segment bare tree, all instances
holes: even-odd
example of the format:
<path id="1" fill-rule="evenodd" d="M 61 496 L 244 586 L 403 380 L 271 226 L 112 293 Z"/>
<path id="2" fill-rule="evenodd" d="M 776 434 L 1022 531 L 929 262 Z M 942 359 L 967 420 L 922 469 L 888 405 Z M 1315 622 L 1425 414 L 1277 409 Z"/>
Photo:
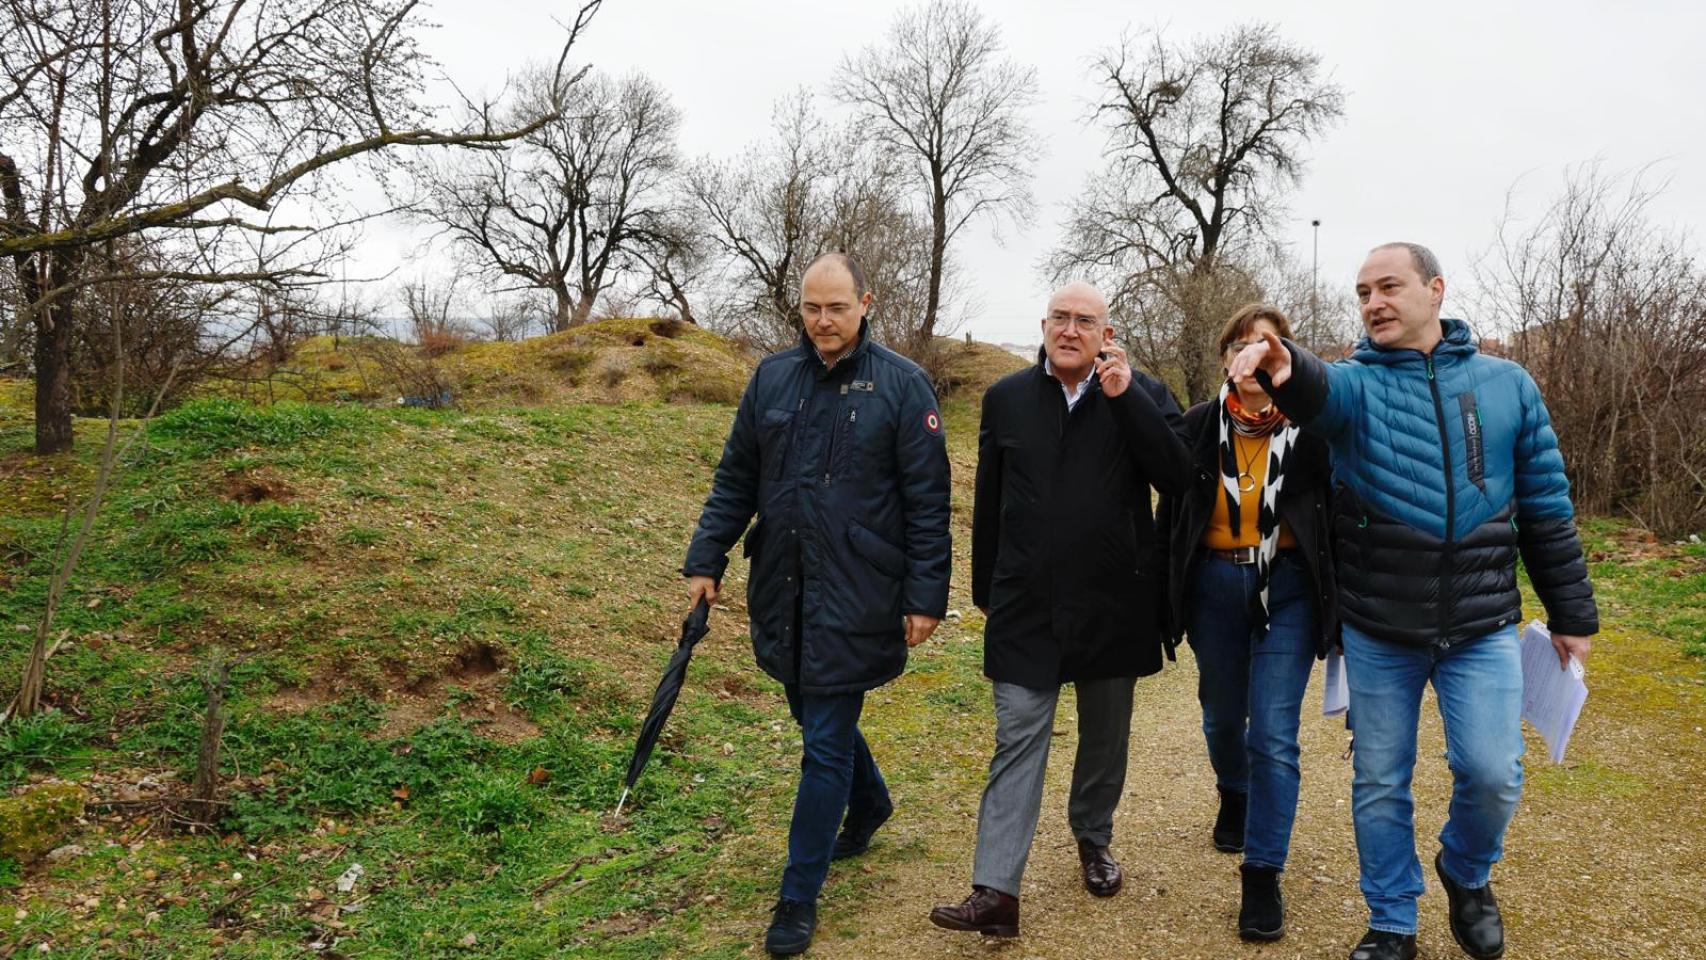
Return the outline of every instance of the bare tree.
<path id="1" fill-rule="evenodd" d="M 20 309 L 20 300 L 16 282 L 16 275 L 12 270 L 0 269 L 0 377 L 23 371 L 30 345 L 31 329 L 26 317 Z"/>
<path id="2" fill-rule="evenodd" d="M 306 213 L 331 199 L 314 191 L 330 170 L 358 157 L 376 161 L 398 147 L 453 146 L 493 148 L 540 128 L 557 114 L 553 109 L 506 129 L 494 123 L 490 109 L 472 109 L 470 122 L 451 130 L 430 126 L 420 97 L 431 62 L 417 46 L 418 0 L 287 0 L 261 5 L 238 0 L 140 0 L 50 4 L 21 0 L 0 0 L 0 230 L 0 256 L 10 260 L 33 333 L 37 453 L 52 453 L 71 446 L 71 348 L 81 321 L 72 292 L 105 279 L 88 253 L 94 244 L 142 233 L 195 235 L 216 229 L 259 237 L 292 229 L 252 215 L 285 204 Z M 580 8 L 558 62 L 561 75 L 570 48 L 601 2 L 588 0 Z M 229 281 L 229 273 L 219 261 L 177 280 Z"/>
<path id="3" fill-rule="evenodd" d="M 944 260 L 939 278 L 932 270 L 933 232 L 930 222 L 915 213 L 909 200 L 905 174 L 890 155 L 881 150 L 862 147 L 849 156 L 830 183 L 819 249 L 849 253 L 861 263 L 874 296 L 868 317 L 873 337 L 920 362 L 934 377 L 937 373 L 932 336 L 951 334 L 953 325 L 945 316 L 929 329 L 920 320 L 927 314 L 933 288 L 942 295 L 944 304 L 952 299 L 954 278 L 952 256 Z"/>
<path id="4" fill-rule="evenodd" d="M 112 406 L 117 366 L 123 362 L 127 386 L 120 413 L 128 417 L 140 416 L 153 401 L 169 407 L 226 359 L 220 353 L 222 345 L 209 318 L 224 312 L 241 312 L 246 293 L 269 297 L 277 294 L 272 288 L 250 290 L 236 284 L 210 284 L 173 278 L 184 271 L 170 256 L 168 246 L 131 235 L 102 246 L 112 250 L 112 261 L 102 268 L 119 279 L 86 286 L 70 295 L 80 320 L 71 351 L 77 361 L 70 377 L 72 409 L 81 416 L 99 416 Z M 115 322 L 123 331 L 123 356 L 116 352 Z"/>
<path id="5" fill-rule="evenodd" d="M 798 332 L 797 292 L 800 273 L 819 249 L 825 213 L 825 191 L 832 174 L 824 149 L 824 125 L 807 93 L 799 92 L 779 101 L 773 112 L 773 134 L 730 162 L 699 162 L 687 173 L 686 188 L 709 225 L 707 235 L 728 263 L 729 331 L 769 349 L 785 348 Z"/>
<path id="6" fill-rule="evenodd" d="M 1670 537 L 1706 528 L 1706 422 L 1699 412 L 1706 403 L 1706 273 L 1684 237 L 1656 228 L 1649 213 L 1663 192 L 1640 176 L 1607 175 L 1597 164 L 1571 170 L 1560 193 L 1531 227 L 1519 230 L 1509 206 L 1493 246 L 1476 268 L 1481 308 L 1508 339 L 1509 355 L 1529 369 L 1542 389 L 1572 480 L 1572 495 L 1585 511 L 1627 513 L 1649 529 Z"/>
<path id="7" fill-rule="evenodd" d="M 1317 355 L 1331 359 L 1341 359 L 1363 335 L 1359 306 L 1352 288 L 1345 284 L 1335 284 L 1317 291 L 1308 265 L 1298 263 L 1282 249 L 1274 248 L 1253 279 L 1262 292 L 1262 298 L 1283 310 L 1290 319 L 1295 340 Z"/>
<path id="8" fill-rule="evenodd" d="M 61 528 L 41 613 L 20 676 L 17 691 L 5 709 L 0 711 L 0 726 L 12 720 L 31 717 L 41 709 L 46 688 L 46 665 L 70 631 L 54 634 L 54 621 L 93 533 L 99 513 L 119 467 L 134 444 L 146 434 L 146 421 L 158 411 L 161 398 L 170 390 L 172 378 L 170 372 L 129 438 L 120 446 L 119 437 L 126 386 L 126 332 L 123 324 L 124 310 L 117 294 L 106 301 L 114 361 L 110 403 L 103 446 L 99 455 L 93 486 L 80 510 L 68 504 L 62 518 Z M 109 270 L 114 259 L 111 241 L 103 245 Z M 78 520 L 73 530 L 73 516 Z"/>
<path id="9" fill-rule="evenodd" d="M 477 318 L 481 331 L 487 339 L 499 342 L 513 342 L 526 339 L 537 329 L 548 329 L 550 310 L 533 297 L 523 294 L 500 296 L 489 303 L 485 311 Z"/>
<path id="10" fill-rule="evenodd" d="M 1114 310 L 1140 324 L 1160 324 L 1149 336 L 1157 345 L 1154 361 L 1179 376 L 1191 402 L 1208 398 L 1219 380 L 1213 350 L 1214 332 L 1228 313 L 1257 289 L 1251 278 L 1261 270 L 1270 229 L 1302 172 L 1302 148 L 1343 114 L 1344 92 L 1322 73 L 1320 56 L 1283 40 L 1272 25 L 1240 25 L 1219 36 L 1183 46 L 1169 45 L 1158 33 L 1098 55 L 1092 71 L 1104 94 L 1093 115 L 1108 130 L 1108 168 L 1093 178 L 1069 212 L 1061 245 L 1051 254 L 1045 269 L 1055 277 L 1088 276 L 1111 291 Z"/>
<path id="11" fill-rule="evenodd" d="M 688 195 L 672 200 L 669 213 L 654 220 L 634 248 L 633 255 L 641 270 L 639 296 L 642 303 L 654 303 L 686 323 L 699 324 L 701 312 L 694 310 L 717 266 L 705 218 Z"/>
<path id="12" fill-rule="evenodd" d="M 928 214 L 930 236 L 927 296 L 918 323 L 917 341 L 927 344 L 935 334 L 942 310 L 950 244 L 968 223 L 981 216 L 1005 213 L 1021 219 L 1031 211 L 1030 160 L 1037 147 L 1023 116 L 1036 99 L 1035 70 L 1002 58 L 1000 30 L 967 0 L 930 0 L 924 5 L 902 13 L 891 26 L 885 45 L 845 58 L 832 90 L 837 98 L 858 108 L 863 120 L 860 128 L 903 160 Z"/>
<path id="13" fill-rule="evenodd" d="M 875 298 L 869 318 L 876 339 L 923 360 L 930 344 L 923 322 L 931 289 L 931 228 L 913 209 L 906 171 L 891 151 L 859 139 L 857 127 L 833 128 L 817 114 L 811 96 L 802 91 L 777 103 L 772 135 L 729 163 L 701 162 L 688 173 L 687 190 L 701 213 L 705 239 L 718 263 L 726 307 L 718 311 L 723 328 L 767 350 L 788 347 L 799 337 L 798 290 L 803 269 L 819 254 L 831 251 L 845 252 L 861 262 Z"/>
<path id="14" fill-rule="evenodd" d="M 458 293 L 450 283 L 418 278 L 401 285 L 397 294 L 405 312 L 404 317 L 410 339 L 429 357 L 438 356 L 471 339 L 472 331 L 460 314 L 461 308 Z"/>
<path id="15" fill-rule="evenodd" d="M 662 214 L 661 206 L 668 177 L 676 165 L 679 114 L 661 87 L 640 73 L 616 80 L 594 73 L 565 88 L 559 74 L 537 67 L 525 75 L 514 110 L 517 123 L 560 101 L 563 110 L 556 120 L 532 130 L 506 154 L 479 156 L 436 172 L 425 215 L 442 226 L 473 267 L 496 280 L 545 292 L 554 299 L 553 331 L 587 321 L 598 297 L 613 284 Z"/>

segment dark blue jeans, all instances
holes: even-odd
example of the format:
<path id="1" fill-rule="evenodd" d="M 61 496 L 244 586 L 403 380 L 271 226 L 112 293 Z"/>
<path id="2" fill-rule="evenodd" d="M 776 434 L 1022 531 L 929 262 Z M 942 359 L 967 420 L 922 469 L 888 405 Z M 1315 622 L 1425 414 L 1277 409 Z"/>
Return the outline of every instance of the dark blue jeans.
<path id="1" fill-rule="evenodd" d="M 1265 630 L 1259 629 L 1255 565 L 1237 565 L 1210 555 L 1195 566 L 1187 627 L 1189 641 L 1199 665 L 1199 693 L 1209 757 L 1221 790 L 1248 793 L 1244 863 L 1283 870 L 1287 858 L 1300 784 L 1298 733 L 1302 700 L 1315 658 L 1316 613 L 1309 597 L 1308 573 L 1291 552 L 1280 552 L 1273 563 L 1269 585 L 1269 619 Z"/>
<path id="2" fill-rule="evenodd" d="M 845 816 L 855 821 L 873 814 L 890 803 L 887 787 L 858 727 L 864 696 L 863 692 L 833 695 L 802 694 L 796 685 L 785 685 L 790 711 L 802 731 L 803 747 L 800 776 L 789 837 L 788 857 L 780 892 L 782 897 L 808 903 L 815 902 L 828 873 L 834 843 Z"/>

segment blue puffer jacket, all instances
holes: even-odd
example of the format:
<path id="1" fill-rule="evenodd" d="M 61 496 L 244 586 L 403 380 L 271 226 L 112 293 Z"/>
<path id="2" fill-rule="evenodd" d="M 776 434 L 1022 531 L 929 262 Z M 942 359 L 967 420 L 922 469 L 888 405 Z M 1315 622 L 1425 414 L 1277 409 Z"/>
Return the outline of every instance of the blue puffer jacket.
<path id="1" fill-rule="evenodd" d="M 903 614 L 945 615 L 951 566 L 950 471 L 936 400 L 927 375 L 912 362 L 872 342 L 862 326 L 859 345 L 827 370 L 809 340 L 762 360 L 745 390 L 681 572 L 722 580 L 728 553 L 756 512 L 759 519 L 745 535 L 745 553 L 751 560 L 748 589 L 751 640 L 759 666 L 782 684 L 797 684 L 809 695 L 870 690 L 900 675 L 907 660 Z"/>
<path id="2" fill-rule="evenodd" d="M 1564 466 L 1546 408 L 1532 378 L 1516 363 L 1478 354 L 1469 327 L 1460 320 L 1443 320 L 1443 339 L 1430 356 L 1410 349 L 1383 350 L 1364 338 L 1350 361 L 1328 365 L 1292 344 L 1293 377 L 1271 392 L 1283 411 L 1331 445 L 1336 488 L 1334 525 L 1341 617 L 1374 637 L 1413 644 L 1446 646 L 1485 635 L 1522 617 L 1514 564 L 1519 550 L 1554 632 L 1588 636 L 1598 630 L 1598 615 L 1574 520 Z"/>

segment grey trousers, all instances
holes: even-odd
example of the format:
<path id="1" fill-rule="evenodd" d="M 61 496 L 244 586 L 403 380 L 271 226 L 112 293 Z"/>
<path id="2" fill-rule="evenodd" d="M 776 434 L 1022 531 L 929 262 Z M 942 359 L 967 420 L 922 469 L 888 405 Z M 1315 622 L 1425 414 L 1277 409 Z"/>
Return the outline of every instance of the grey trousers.
<path id="1" fill-rule="evenodd" d="M 973 884 L 1017 896 L 1039 818 L 1059 688 L 1035 689 L 997 681 L 994 685 L 996 745 L 980 807 Z M 1079 738 L 1068 804 L 1068 822 L 1076 838 L 1104 846 L 1111 844 L 1113 815 L 1123 790 L 1127 766 L 1134 677 L 1076 683 Z"/>

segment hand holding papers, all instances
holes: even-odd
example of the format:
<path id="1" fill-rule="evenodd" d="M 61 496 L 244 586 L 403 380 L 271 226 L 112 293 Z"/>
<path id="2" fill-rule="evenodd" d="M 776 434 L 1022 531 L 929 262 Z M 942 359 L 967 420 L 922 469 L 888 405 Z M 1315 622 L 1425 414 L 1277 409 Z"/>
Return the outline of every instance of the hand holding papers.
<path id="1" fill-rule="evenodd" d="M 1523 698 L 1521 714 L 1546 740 L 1552 761 L 1563 762 L 1565 749 L 1588 693 L 1581 663 L 1572 656 L 1567 670 L 1560 668 L 1549 630 L 1537 620 L 1525 626 L 1521 638 L 1521 663 L 1523 679 Z"/>

